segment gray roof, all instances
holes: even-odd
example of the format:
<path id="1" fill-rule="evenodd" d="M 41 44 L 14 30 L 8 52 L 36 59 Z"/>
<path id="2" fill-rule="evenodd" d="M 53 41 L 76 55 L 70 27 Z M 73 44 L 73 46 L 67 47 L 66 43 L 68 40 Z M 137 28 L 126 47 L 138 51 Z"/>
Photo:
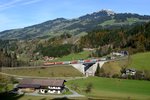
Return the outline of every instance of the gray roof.
<path id="1" fill-rule="evenodd" d="M 23 79 L 20 84 L 23 84 L 21 85 L 26 84 L 34 85 L 47 86 L 62 86 L 65 84 L 63 83 L 67 81 L 59 79 L 58 79 Z"/>
<path id="2" fill-rule="evenodd" d="M 17 85 L 17 88 L 40 88 L 40 85 L 36 84 L 21 84 Z"/>
<path id="3" fill-rule="evenodd" d="M 135 71 L 133 72 L 137 71 L 133 68 L 129 68 L 127 69 L 126 68 L 126 72 L 128 70 L 131 71 Z"/>

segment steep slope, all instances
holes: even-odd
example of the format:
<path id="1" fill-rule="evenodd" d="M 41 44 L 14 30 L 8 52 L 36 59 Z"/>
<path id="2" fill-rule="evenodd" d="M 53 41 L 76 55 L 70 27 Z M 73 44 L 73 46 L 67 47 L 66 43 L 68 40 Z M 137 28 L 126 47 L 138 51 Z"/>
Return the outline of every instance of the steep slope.
<path id="1" fill-rule="evenodd" d="M 150 70 L 150 63 L 148 59 L 150 59 L 150 52 L 146 52 L 142 53 L 139 53 L 132 55 L 130 59 L 131 59 L 129 67 L 143 70 Z"/>
<path id="2" fill-rule="evenodd" d="M 1 32 L 0 33 L 0 38 L 5 39 L 29 39 L 40 38 L 44 38 L 53 37 L 61 34 L 68 33 L 74 35 L 82 35 L 86 34 L 86 32 L 94 29 L 97 28 L 107 27 L 107 28 L 115 26 L 127 25 L 131 25 L 135 23 L 137 23 L 146 22 L 150 20 L 150 16 L 145 15 L 141 15 L 128 13 L 116 13 L 112 11 L 105 10 L 101 10 L 101 11 L 90 14 L 85 15 L 78 18 L 69 20 L 70 19 L 59 18 L 52 20 L 44 22 L 43 23 L 27 27 L 18 29 L 8 30 Z"/>

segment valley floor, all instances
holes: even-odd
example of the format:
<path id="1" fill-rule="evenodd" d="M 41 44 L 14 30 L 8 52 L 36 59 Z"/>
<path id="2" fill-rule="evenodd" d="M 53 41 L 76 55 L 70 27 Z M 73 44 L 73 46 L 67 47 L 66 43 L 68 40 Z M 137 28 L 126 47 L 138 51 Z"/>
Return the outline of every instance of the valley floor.
<path id="1" fill-rule="evenodd" d="M 67 84 L 70 88 L 76 85 L 76 90 L 80 93 L 84 95 L 86 95 L 86 97 L 92 98 L 109 99 L 126 99 L 143 100 L 149 100 L 150 98 L 150 81 L 139 80 L 135 80 L 119 79 L 108 78 L 96 77 L 89 77 L 85 79 L 81 79 L 69 81 L 68 80 Z M 91 92 L 87 93 L 85 91 L 87 87 L 88 84 L 90 84 L 92 85 Z"/>
<path id="2" fill-rule="evenodd" d="M 85 96 L 78 97 L 70 96 L 70 94 L 65 94 L 60 96 L 56 95 L 56 96 L 51 95 L 45 96 L 23 95 L 25 94 L 20 95 L 12 94 L 1 94 L 0 92 L 1 97 L 4 97 L 5 99 L 6 100 L 51 100 L 49 99 L 58 100 L 76 99 L 83 100 L 94 99 L 111 100 L 146 100 L 150 100 L 150 81 L 141 80 L 137 80 L 119 79 L 112 78 L 96 77 L 90 77 L 86 78 L 83 78 L 71 80 L 68 80 L 65 85 L 71 89 L 71 90 L 75 91 L 79 94 Z M 86 92 L 87 86 L 89 84 L 91 84 L 91 90 L 90 92 Z"/>
<path id="3" fill-rule="evenodd" d="M 11 69 L 7 68 L 3 68 L 2 71 L 4 73 L 15 75 L 21 76 L 25 76 L 38 77 L 79 77 L 83 76 L 82 73 L 81 73 L 77 70 L 71 66 L 70 65 L 66 65 L 62 66 L 61 64 L 61 66 L 57 65 L 58 66 L 48 66 L 34 67 L 18 68 L 20 67 L 16 68 L 9 68 Z"/>

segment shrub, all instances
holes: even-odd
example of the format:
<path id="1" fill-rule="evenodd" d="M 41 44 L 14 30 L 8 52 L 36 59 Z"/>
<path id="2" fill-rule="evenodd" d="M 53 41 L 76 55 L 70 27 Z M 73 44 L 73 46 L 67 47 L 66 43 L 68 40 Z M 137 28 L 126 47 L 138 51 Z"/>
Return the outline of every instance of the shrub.
<path id="1" fill-rule="evenodd" d="M 118 74 L 114 74 L 113 76 L 112 74 L 112 78 L 119 78 L 119 75 Z"/>
<path id="2" fill-rule="evenodd" d="M 88 83 L 86 86 L 85 92 L 88 93 L 90 93 L 93 87 L 93 84 L 92 83 Z"/>

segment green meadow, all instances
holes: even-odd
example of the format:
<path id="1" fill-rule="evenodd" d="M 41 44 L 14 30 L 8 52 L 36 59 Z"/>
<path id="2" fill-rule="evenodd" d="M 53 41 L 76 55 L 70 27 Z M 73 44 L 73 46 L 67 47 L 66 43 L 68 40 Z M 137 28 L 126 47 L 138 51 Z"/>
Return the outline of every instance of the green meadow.
<path id="1" fill-rule="evenodd" d="M 150 52 L 146 52 L 144 53 L 138 53 L 131 56 L 130 63 L 129 67 L 130 67 L 142 70 L 150 70 Z"/>
<path id="2" fill-rule="evenodd" d="M 10 69 L 2 69 L 2 72 L 15 75 L 25 76 L 29 76 L 44 77 L 77 77 L 82 76 L 84 75 L 77 70 L 71 66 L 69 65 L 62 66 L 56 65 L 58 66 L 47 66 L 43 67 L 39 68 L 41 67 L 35 68 L 26 68 Z"/>
<path id="3" fill-rule="evenodd" d="M 94 98 L 109 99 L 115 99 L 113 100 L 120 99 L 126 99 L 143 100 L 150 100 L 150 82 L 148 81 L 133 80 L 117 79 L 109 78 L 93 77 L 89 77 L 85 79 L 81 79 L 69 81 L 66 84 L 71 88 L 73 84 L 76 84 L 78 92 L 85 95 L 90 98 Z M 86 85 L 89 83 L 92 84 L 92 88 L 90 93 L 86 93 L 84 90 L 86 89 Z"/>
<path id="4" fill-rule="evenodd" d="M 76 53 L 72 53 L 66 56 L 64 56 L 60 58 L 59 58 L 56 60 L 53 61 L 68 61 L 75 60 L 86 59 L 90 56 L 88 55 L 92 52 L 86 51 L 82 51 L 84 52 Z"/>

